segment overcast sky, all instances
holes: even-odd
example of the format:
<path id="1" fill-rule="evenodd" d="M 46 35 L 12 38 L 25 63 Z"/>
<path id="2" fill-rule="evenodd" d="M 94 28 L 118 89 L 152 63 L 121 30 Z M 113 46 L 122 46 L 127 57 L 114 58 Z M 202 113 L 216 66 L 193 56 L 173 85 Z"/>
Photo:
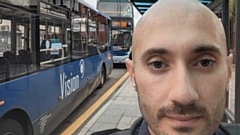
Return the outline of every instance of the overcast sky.
<path id="1" fill-rule="evenodd" d="M 134 9 L 134 24 L 136 24 L 138 20 L 139 20 L 141 16 L 139 12 L 135 9 L 135 6 Z M 85 1 L 96 8 L 97 4 L 97 0 L 83 0 Z"/>

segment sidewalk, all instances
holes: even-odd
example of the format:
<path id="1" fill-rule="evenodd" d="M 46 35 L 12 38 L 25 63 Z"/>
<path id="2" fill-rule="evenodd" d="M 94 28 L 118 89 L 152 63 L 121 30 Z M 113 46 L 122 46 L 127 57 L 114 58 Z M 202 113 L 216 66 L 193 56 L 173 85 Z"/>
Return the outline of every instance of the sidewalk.
<path id="1" fill-rule="evenodd" d="M 94 132 L 99 131 L 101 131 L 107 129 L 114 129 L 112 128 L 124 129 L 129 128 L 134 121 L 141 116 L 140 110 L 138 105 L 137 94 L 134 89 L 129 78 L 128 78 L 120 88 L 116 94 L 96 113 L 84 127 L 77 135 L 89 135 Z"/>

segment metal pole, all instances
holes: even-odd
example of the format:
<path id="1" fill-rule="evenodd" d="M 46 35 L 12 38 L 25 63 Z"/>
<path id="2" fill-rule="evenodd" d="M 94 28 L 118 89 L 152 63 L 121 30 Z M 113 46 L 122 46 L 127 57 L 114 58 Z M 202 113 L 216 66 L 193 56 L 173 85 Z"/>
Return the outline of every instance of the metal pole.
<path id="1" fill-rule="evenodd" d="M 222 0 L 222 21 L 225 32 L 226 40 L 227 50 L 229 55 L 230 41 L 230 26 L 229 11 L 229 0 Z M 227 92 L 226 97 L 226 102 L 225 107 L 228 108 L 229 98 L 229 92 Z M 223 122 L 227 122 L 227 118 L 225 114 L 222 120 Z"/>
<path id="2" fill-rule="evenodd" d="M 229 54 L 230 44 L 230 26 L 229 11 L 229 0 L 222 0 L 222 21 L 225 31 L 226 38 L 227 42 L 226 41 L 227 45 L 228 52 Z"/>
<path id="3" fill-rule="evenodd" d="M 240 97 L 239 99 L 240 91 L 240 83 L 238 83 L 240 80 L 240 72 L 237 71 L 239 70 L 236 70 L 235 73 L 236 73 L 235 76 L 235 105 L 235 123 L 240 123 L 240 106 L 239 108 L 240 102 Z M 240 36 L 240 0 L 237 0 L 236 5 L 237 5 L 236 7 L 236 39 L 238 39 L 237 37 Z M 239 69 L 240 65 L 240 40 L 236 40 L 236 65 L 235 69 L 238 69 Z"/>

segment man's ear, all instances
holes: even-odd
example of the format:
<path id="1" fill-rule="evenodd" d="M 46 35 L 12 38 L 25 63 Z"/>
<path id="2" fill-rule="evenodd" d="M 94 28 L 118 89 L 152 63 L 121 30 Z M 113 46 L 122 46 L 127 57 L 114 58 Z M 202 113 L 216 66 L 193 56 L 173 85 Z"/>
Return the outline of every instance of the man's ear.
<path id="1" fill-rule="evenodd" d="M 126 63 L 125 63 L 130 77 L 133 87 L 136 88 L 136 85 L 134 77 L 134 72 L 133 61 L 128 58 L 126 59 Z"/>
<path id="2" fill-rule="evenodd" d="M 227 85 L 227 90 L 228 92 L 230 88 L 230 84 L 232 77 L 232 69 L 233 55 L 231 54 L 230 53 L 227 59 L 228 59 L 228 85 L 227 83 L 228 87 Z"/>

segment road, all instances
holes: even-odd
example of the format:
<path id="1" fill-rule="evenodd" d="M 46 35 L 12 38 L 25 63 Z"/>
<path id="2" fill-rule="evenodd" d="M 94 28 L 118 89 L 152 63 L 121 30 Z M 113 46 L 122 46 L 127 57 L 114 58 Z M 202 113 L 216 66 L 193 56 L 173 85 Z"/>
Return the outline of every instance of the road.
<path id="1" fill-rule="evenodd" d="M 117 65 L 119 66 L 115 66 L 113 70 L 111 75 L 107 78 L 106 77 L 106 81 L 102 89 L 97 89 L 81 104 L 77 107 L 75 111 L 73 111 L 50 135 L 58 135 L 62 133 L 65 130 L 79 117 L 93 104 L 115 83 L 123 76 L 126 72 L 127 71 L 125 67 L 121 66 Z M 80 131 L 84 126 L 87 122 L 87 120 L 82 126 L 81 125 L 77 131 Z M 113 92 L 112 96 L 114 94 Z M 111 97 L 107 98 L 110 99 L 110 98 Z M 107 102 L 106 100 L 105 103 Z"/>

